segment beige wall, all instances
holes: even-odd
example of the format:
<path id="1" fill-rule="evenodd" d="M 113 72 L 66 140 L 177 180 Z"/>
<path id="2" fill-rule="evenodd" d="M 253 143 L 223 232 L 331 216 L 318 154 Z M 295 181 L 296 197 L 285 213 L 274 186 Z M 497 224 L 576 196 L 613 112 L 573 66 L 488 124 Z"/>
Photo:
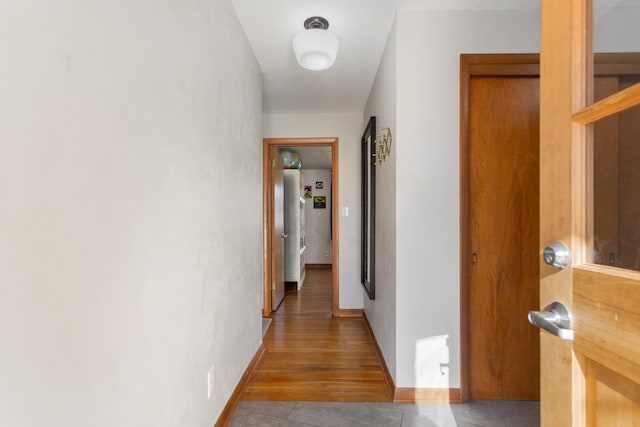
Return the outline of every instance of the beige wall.
<path id="1" fill-rule="evenodd" d="M 212 426 L 261 341 L 262 226 L 261 209 L 261 74 L 228 0 L 147 1 L 5 1 L 0 4 L 0 316 L 0 426 Z M 206 374 L 214 364 L 216 388 L 211 400 L 206 396 Z"/>

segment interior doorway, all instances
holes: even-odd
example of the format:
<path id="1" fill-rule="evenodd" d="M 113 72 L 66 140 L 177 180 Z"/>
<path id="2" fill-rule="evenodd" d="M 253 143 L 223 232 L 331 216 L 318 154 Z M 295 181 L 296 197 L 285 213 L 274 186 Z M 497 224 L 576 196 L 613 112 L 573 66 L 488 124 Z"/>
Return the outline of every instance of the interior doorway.
<path id="1" fill-rule="evenodd" d="M 332 302 L 333 315 L 337 315 L 339 311 L 339 266 L 338 258 L 339 236 L 338 197 L 339 191 L 338 168 L 338 138 L 264 138 L 263 143 L 263 191 L 264 199 L 263 203 L 264 229 L 264 259 L 263 316 L 269 316 L 277 308 L 278 302 L 273 300 L 274 295 L 279 295 L 277 290 L 281 284 L 276 282 L 279 269 L 276 249 L 280 231 L 275 228 L 276 221 L 274 217 L 277 186 L 275 182 L 277 175 L 274 171 L 273 153 L 280 148 L 289 147 L 331 147 L 331 172 L 330 205 L 325 208 L 330 210 L 331 225 L 330 229 L 331 237 Z"/>

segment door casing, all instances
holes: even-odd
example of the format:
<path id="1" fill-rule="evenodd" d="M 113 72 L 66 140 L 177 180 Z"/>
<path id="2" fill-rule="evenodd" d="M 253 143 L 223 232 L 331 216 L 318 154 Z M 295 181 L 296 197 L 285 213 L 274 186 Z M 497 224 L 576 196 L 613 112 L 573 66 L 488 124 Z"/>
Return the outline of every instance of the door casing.
<path id="1" fill-rule="evenodd" d="M 270 281 L 271 285 L 271 311 L 277 311 L 278 307 L 284 300 L 285 295 L 284 258 L 285 249 L 284 208 L 284 180 L 283 159 L 274 146 L 270 148 L 269 156 L 271 163 L 268 174 L 271 181 L 268 199 L 271 204 L 269 211 L 272 215 L 269 219 L 269 227 L 272 231 L 270 243 L 271 262 L 270 263 L 272 276 Z"/>
<path id="2" fill-rule="evenodd" d="M 338 143 L 338 137 L 327 137 L 325 138 L 263 138 L 263 145 L 263 259 L 264 270 L 263 289 L 264 300 L 262 315 L 266 317 L 271 316 L 271 260 L 272 256 L 270 244 L 273 231 L 270 226 L 270 216 L 273 211 L 270 205 L 271 200 L 268 196 L 273 186 L 270 177 L 269 153 L 272 147 L 311 146 L 330 146 L 332 150 L 332 192 L 331 214 L 333 223 L 332 232 L 332 308 L 334 316 L 348 316 L 353 314 L 348 310 L 339 310 L 339 213 Z"/>

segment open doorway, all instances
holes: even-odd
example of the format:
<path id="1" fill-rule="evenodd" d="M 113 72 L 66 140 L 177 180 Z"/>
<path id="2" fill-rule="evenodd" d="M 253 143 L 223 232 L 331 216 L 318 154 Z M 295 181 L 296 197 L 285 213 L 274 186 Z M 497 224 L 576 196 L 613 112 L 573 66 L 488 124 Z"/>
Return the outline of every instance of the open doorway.
<path id="1" fill-rule="evenodd" d="M 276 164 L 279 149 L 289 148 L 302 150 L 314 147 L 326 147 L 330 149 L 331 161 L 331 168 L 328 172 L 329 183 L 321 179 L 316 180 L 308 167 L 309 173 L 305 175 L 314 182 L 302 183 L 303 188 L 311 186 L 311 198 L 306 198 L 302 194 L 304 210 L 312 209 L 316 206 L 329 214 L 329 221 L 330 244 L 329 248 L 320 249 L 320 254 L 311 254 L 316 262 L 310 262 L 315 267 L 322 267 L 322 264 L 330 264 L 332 273 L 332 310 L 334 315 L 338 314 L 339 309 L 338 228 L 338 196 L 339 192 L 338 169 L 338 138 L 264 138 L 263 143 L 263 189 L 264 199 L 263 203 L 264 223 L 264 263 L 263 316 L 268 316 L 277 309 L 285 284 L 284 264 L 284 250 L 281 258 L 278 248 L 282 241 L 289 237 L 284 231 L 279 229 L 279 209 L 277 205 L 280 201 L 278 183 L 281 175 Z M 314 190 L 325 195 L 324 208 L 322 208 L 322 195 L 319 194 L 317 202 L 313 197 Z M 318 263 L 318 255 L 323 259 L 328 251 L 330 260 Z M 300 284 L 304 278 L 302 268 L 298 272 L 298 277 Z M 323 247 L 319 245 L 316 250 Z M 301 248 L 305 246 L 304 241 Z"/>

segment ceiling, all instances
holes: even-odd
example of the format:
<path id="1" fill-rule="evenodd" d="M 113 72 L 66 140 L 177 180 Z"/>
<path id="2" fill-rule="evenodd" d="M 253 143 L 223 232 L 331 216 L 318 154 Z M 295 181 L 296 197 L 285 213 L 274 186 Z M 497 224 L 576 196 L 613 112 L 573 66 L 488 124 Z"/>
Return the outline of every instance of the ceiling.
<path id="1" fill-rule="evenodd" d="M 231 0 L 263 73 L 263 113 L 338 113 L 363 111 L 397 10 L 513 9 L 524 8 L 538 8 L 539 0 Z M 341 43 L 335 64 L 326 71 L 311 71 L 303 69 L 297 64 L 292 47 L 292 40 L 297 33 L 304 30 L 303 24 L 305 19 L 312 16 L 323 16 L 329 21 L 329 29 L 337 35 Z"/>
<path id="2" fill-rule="evenodd" d="M 539 0 L 231 0 L 239 19 L 257 59 L 263 75 L 263 113 L 330 113 L 363 112 L 365 107 L 390 30 L 398 10 L 530 9 L 539 7 Z M 292 47 L 292 41 L 295 35 L 304 29 L 304 20 L 312 16 L 323 16 L 329 21 L 329 29 L 337 35 L 341 43 L 335 64 L 325 71 L 311 71 L 303 69 L 297 64 Z M 331 169 L 330 149 L 323 147 L 298 148 L 305 169 Z"/>
<path id="3" fill-rule="evenodd" d="M 281 113 L 358 112 L 363 111 L 394 17 L 396 0 L 231 0 L 263 72 L 263 112 L 268 113 Z M 298 65 L 292 49 L 292 41 L 295 35 L 304 30 L 303 21 L 310 16 L 323 16 L 329 21 L 329 30 L 334 32 L 341 41 L 335 64 L 326 71 L 307 71 Z"/>

